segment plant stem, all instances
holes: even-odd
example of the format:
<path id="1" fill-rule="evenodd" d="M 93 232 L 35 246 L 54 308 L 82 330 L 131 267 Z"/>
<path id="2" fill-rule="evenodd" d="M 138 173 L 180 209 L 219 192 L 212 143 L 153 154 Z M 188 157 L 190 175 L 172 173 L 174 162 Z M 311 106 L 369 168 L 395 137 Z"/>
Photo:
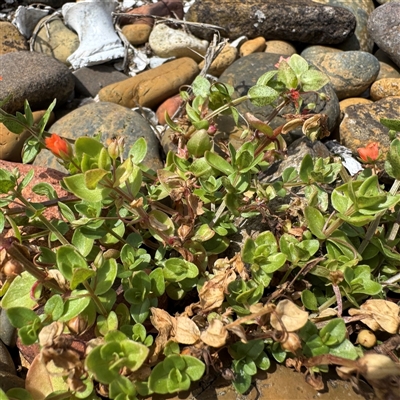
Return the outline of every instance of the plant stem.
<path id="1" fill-rule="evenodd" d="M 385 214 L 386 210 L 383 210 L 377 214 L 376 218 L 369 226 L 367 230 L 366 235 L 359 248 L 358 251 L 361 255 L 366 248 L 370 241 L 374 235 L 380 223 L 381 217 Z M 393 184 L 389 192 L 389 194 L 394 196 L 397 192 L 400 186 L 400 181 L 396 179 Z M 392 231 L 389 236 L 390 238 L 392 235 Z M 395 228 L 395 224 L 392 229 Z"/>
<path id="2" fill-rule="evenodd" d="M 23 255 L 16 244 L 16 243 L 9 242 L 5 239 L 0 242 L 1 247 L 4 247 L 7 253 L 14 259 L 20 263 L 23 268 L 45 286 L 59 293 L 66 293 L 54 280 L 49 280 L 47 274 L 43 271 L 39 269 L 36 265 Z"/>
<path id="3" fill-rule="evenodd" d="M 57 228 L 50 223 L 43 215 L 39 213 L 37 216 L 40 221 L 44 224 L 49 231 L 50 232 L 54 234 L 60 242 L 64 245 L 69 245 L 69 243 Z M 14 193 L 15 197 L 25 205 L 25 207 L 35 213 L 39 210 L 36 209 L 27 201 L 25 199 L 19 192 L 14 191 Z"/>
<path id="4" fill-rule="evenodd" d="M 100 312 L 104 317 L 107 317 L 108 315 L 107 310 L 106 310 L 96 294 L 94 292 L 92 288 L 88 282 L 84 280 L 83 284 L 85 288 L 89 293 L 90 297 L 92 298 Z"/>

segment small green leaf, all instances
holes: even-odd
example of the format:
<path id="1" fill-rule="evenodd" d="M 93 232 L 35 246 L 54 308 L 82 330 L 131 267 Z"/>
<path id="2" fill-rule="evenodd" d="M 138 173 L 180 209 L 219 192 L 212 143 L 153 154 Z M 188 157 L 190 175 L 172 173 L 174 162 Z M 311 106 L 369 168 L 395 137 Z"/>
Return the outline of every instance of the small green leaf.
<path id="1" fill-rule="evenodd" d="M 31 325 L 35 320 L 39 320 L 39 318 L 37 314 L 33 311 L 27 308 L 23 307 L 13 307 L 7 309 L 7 316 L 12 325 L 17 328 L 21 328 L 27 325 Z"/>
<path id="2" fill-rule="evenodd" d="M 325 345 L 330 346 L 338 345 L 343 342 L 346 336 L 346 327 L 344 322 L 341 318 L 337 318 L 332 320 L 326 325 L 322 328 L 319 334 L 321 338 Z"/>
<path id="3" fill-rule="evenodd" d="M 392 177 L 396 179 L 400 179 L 400 140 L 396 138 L 391 142 L 385 163 L 385 168 L 387 173 Z"/>
<path id="4" fill-rule="evenodd" d="M 307 225 L 310 230 L 317 238 L 322 240 L 326 239 L 326 235 L 323 232 L 324 227 L 326 222 L 325 219 L 320 211 L 316 208 L 308 206 L 306 206 L 304 212 L 305 217 L 307 222 Z"/>
<path id="5" fill-rule="evenodd" d="M 63 246 L 59 247 L 56 254 L 57 266 L 60 271 L 66 279 L 71 280 L 73 275 L 73 271 L 75 268 L 88 269 L 88 266 L 83 256 L 72 246 L 68 245 Z"/>
<path id="6" fill-rule="evenodd" d="M 278 72 L 277 70 L 272 70 L 274 71 L 269 71 L 260 76 L 257 81 L 256 86 L 260 86 L 267 85 L 269 82 Z"/>
<path id="7" fill-rule="evenodd" d="M 297 54 L 294 54 L 289 58 L 288 63 L 289 65 L 292 69 L 298 78 L 299 77 L 305 72 L 308 71 L 309 67 L 308 62 L 303 58 Z"/>
<path id="8" fill-rule="evenodd" d="M 3 297 L 1 303 L 1 307 L 4 309 L 8 309 L 14 307 L 24 307 L 32 309 L 38 303 L 33 299 L 31 297 L 31 290 L 37 279 L 28 273 L 29 272 L 24 271 L 21 275 L 17 276 L 12 282 L 7 291 Z"/>
<path id="9" fill-rule="evenodd" d="M 38 139 L 34 138 L 29 138 L 31 139 L 26 140 L 23 146 L 22 155 L 22 161 L 25 165 L 26 164 L 33 162 L 38 153 L 40 152 L 41 148 L 41 143 L 36 140 Z"/>
<path id="10" fill-rule="evenodd" d="M 94 291 L 95 295 L 101 295 L 107 292 L 111 288 L 114 283 L 117 273 L 118 268 L 116 260 L 112 258 L 106 260 L 103 264 L 98 270 L 95 278 L 96 284 Z"/>
<path id="11" fill-rule="evenodd" d="M 192 84 L 192 89 L 195 96 L 200 96 L 204 98 L 209 96 L 211 84 L 210 83 L 207 79 L 199 75 L 195 79 Z"/>
<path id="12" fill-rule="evenodd" d="M 88 307 L 91 300 L 89 293 L 85 290 L 72 290 L 70 297 L 66 301 L 64 305 L 63 315 L 59 318 L 58 322 L 67 322 L 81 313 Z"/>
<path id="13" fill-rule="evenodd" d="M 330 82 L 329 78 L 326 75 L 319 71 L 311 69 L 309 69 L 302 74 L 300 78 L 302 85 L 302 90 L 305 91 L 316 91 L 320 89 L 328 83 Z"/>
<path id="14" fill-rule="evenodd" d="M 53 321 L 57 321 L 61 316 L 63 312 L 64 306 L 63 300 L 62 299 L 60 295 L 52 295 L 47 301 L 44 307 L 44 313 L 51 317 Z"/>
<path id="15" fill-rule="evenodd" d="M 314 168 L 314 162 L 310 154 L 307 153 L 304 157 L 301 163 L 300 168 L 299 175 L 301 180 L 305 183 L 309 183 L 310 181 L 310 175 Z"/>
<path id="16" fill-rule="evenodd" d="M 98 188 L 91 190 L 86 187 L 85 174 L 75 174 L 77 175 L 69 176 L 64 178 L 64 182 L 68 190 L 75 195 L 81 199 L 90 202 L 101 202 L 110 190 L 105 188 Z"/>
<path id="17" fill-rule="evenodd" d="M 102 178 L 108 174 L 108 171 L 105 170 L 100 168 L 97 168 L 86 171 L 84 174 L 85 185 L 87 189 L 92 190 L 96 189 L 98 185 L 98 184 L 102 179 Z"/>
<path id="18" fill-rule="evenodd" d="M 33 192 L 39 195 L 44 196 L 45 196 L 50 200 L 56 199 L 58 197 L 57 193 L 51 184 L 50 184 L 46 182 L 42 182 L 40 183 L 35 185 L 32 189 Z"/>
<path id="19" fill-rule="evenodd" d="M 284 83 L 287 89 L 296 89 L 298 84 L 298 80 L 295 73 L 288 63 L 285 61 L 281 61 L 279 64 L 278 74 L 277 76 L 278 80 Z"/>
<path id="20" fill-rule="evenodd" d="M 147 147 L 147 141 L 142 137 L 138 139 L 137 139 L 131 148 L 129 152 L 129 156 L 131 156 L 131 160 L 133 164 L 137 165 L 143 161 L 147 153 L 148 148 Z"/>
<path id="21" fill-rule="evenodd" d="M 329 354 L 331 354 L 335 356 L 340 357 L 346 358 L 352 360 L 356 360 L 359 356 L 359 355 L 356 349 L 352 343 L 347 339 L 346 338 L 343 342 L 338 345 L 331 347 L 330 346 Z"/>
<path id="22" fill-rule="evenodd" d="M 389 129 L 398 132 L 400 132 L 400 119 L 395 119 L 381 118 L 380 121 L 380 123 Z"/>
<path id="23" fill-rule="evenodd" d="M 188 261 L 182 259 L 176 258 L 170 258 L 165 261 L 165 266 L 163 271 L 165 279 L 171 282 L 179 282 L 187 278 L 193 278 L 198 277 L 199 271 L 196 265 Z"/>
<path id="24" fill-rule="evenodd" d="M 255 106 L 262 107 L 270 104 L 274 102 L 279 96 L 279 92 L 278 92 L 270 87 L 266 86 L 261 86 L 257 85 L 250 88 L 247 94 L 250 100 Z"/>
<path id="25" fill-rule="evenodd" d="M 8 194 L 11 189 L 15 187 L 16 182 L 15 178 L 12 174 L 7 171 L 3 169 L 0 169 L 0 193 L 7 194 Z"/>
<path id="26" fill-rule="evenodd" d="M 209 151 L 204 152 L 204 156 L 206 160 L 210 166 L 227 175 L 234 173 L 234 170 L 232 166 L 227 161 L 217 154 L 213 152 Z"/>
<path id="27" fill-rule="evenodd" d="M 86 281 L 91 277 L 97 274 L 96 273 L 96 272 L 92 270 L 85 268 L 74 268 L 72 277 L 70 281 L 70 288 L 75 290 L 77 286 L 82 283 Z"/>
<path id="28" fill-rule="evenodd" d="M 38 124 L 39 134 L 40 138 L 50 118 L 52 110 L 53 110 L 56 104 L 57 100 L 55 98 L 51 104 L 50 104 L 45 113 L 41 119 Z"/>
<path id="29" fill-rule="evenodd" d="M 316 310 L 318 309 L 318 305 L 316 296 L 310 290 L 306 289 L 307 290 L 303 290 L 301 294 L 301 299 L 303 304 L 307 309 L 312 310 Z"/>

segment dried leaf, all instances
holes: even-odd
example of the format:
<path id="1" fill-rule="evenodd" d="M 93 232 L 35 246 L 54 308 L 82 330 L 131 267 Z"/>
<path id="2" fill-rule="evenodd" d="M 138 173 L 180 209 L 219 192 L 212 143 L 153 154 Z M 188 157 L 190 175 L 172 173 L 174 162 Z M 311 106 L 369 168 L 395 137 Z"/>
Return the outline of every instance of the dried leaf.
<path id="1" fill-rule="evenodd" d="M 210 323 L 209 327 L 201 333 L 201 340 L 206 344 L 212 347 L 218 348 L 223 346 L 226 344 L 226 340 L 228 336 L 228 333 L 222 321 L 217 319 L 213 319 Z"/>
<path id="2" fill-rule="evenodd" d="M 359 364 L 360 372 L 364 375 L 367 380 L 376 380 L 387 379 L 391 376 L 400 376 L 400 365 L 391 360 L 388 356 L 377 354 L 367 354 L 361 358 L 357 362 L 358 366 Z"/>
<path id="3" fill-rule="evenodd" d="M 205 283 L 199 292 L 200 305 L 204 312 L 208 312 L 222 305 L 223 301 L 224 301 L 226 289 L 229 283 L 236 279 L 236 274 L 231 270 L 227 270 L 216 275 L 210 280 Z"/>
<path id="4" fill-rule="evenodd" d="M 367 315 L 368 317 L 361 319 L 369 328 L 375 331 L 378 330 L 383 330 L 389 333 L 395 334 L 398 330 L 400 321 L 399 318 L 400 307 L 394 303 L 384 300 L 377 299 L 367 300 L 363 305 L 361 305 L 359 310 L 350 308 L 349 313 L 351 316 L 361 314 Z"/>
<path id="5" fill-rule="evenodd" d="M 307 374 L 305 378 L 306 382 L 314 388 L 315 390 L 320 391 L 324 389 L 324 383 L 321 375 L 315 375 Z"/>
<path id="6" fill-rule="evenodd" d="M 289 332 L 293 332 L 298 330 L 302 328 L 307 322 L 308 318 L 308 313 L 302 310 L 289 300 L 285 299 L 285 300 L 280 301 L 276 307 L 275 312 L 271 314 L 270 321 L 272 327 L 276 329 L 281 331 L 285 329 Z"/>
<path id="7" fill-rule="evenodd" d="M 174 334 L 176 326 L 176 319 L 167 312 L 159 308 L 151 307 L 150 310 L 152 314 L 150 318 L 152 325 L 156 328 L 159 333 L 155 340 L 155 347 L 150 361 L 154 362 L 158 359 L 158 355 L 162 352 L 166 344 Z"/>
<path id="8" fill-rule="evenodd" d="M 240 338 L 243 343 L 248 343 L 245 331 L 242 325 L 232 325 L 230 326 L 226 326 L 226 329 L 231 332 L 233 333 Z"/>
<path id="9" fill-rule="evenodd" d="M 40 331 L 39 336 L 39 343 L 41 347 L 49 347 L 53 345 L 54 341 L 54 339 L 62 334 L 64 327 L 63 323 L 58 322 L 54 322 L 47 326 L 46 326 Z"/>
<path id="10" fill-rule="evenodd" d="M 188 345 L 196 343 L 200 337 L 200 331 L 196 324 L 190 319 L 186 317 L 177 317 L 176 319 L 175 336 L 175 340 L 179 343 L 184 344 L 188 344 Z"/>
<path id="11" fill-rule="evenodd" d="M 58 390 L 62 390 L 63 391 L 68 390 L 68 385 L 64 381 L 61 375 L 54 375 L 49 373 L 44 363 L 42 363 L 40 359 L 40 355 L 37 355 L 33 361 L 27 375 L 25 385 L 26 390 L 30 393 L 34 400 L 41 400 L 51 393 Z"/>

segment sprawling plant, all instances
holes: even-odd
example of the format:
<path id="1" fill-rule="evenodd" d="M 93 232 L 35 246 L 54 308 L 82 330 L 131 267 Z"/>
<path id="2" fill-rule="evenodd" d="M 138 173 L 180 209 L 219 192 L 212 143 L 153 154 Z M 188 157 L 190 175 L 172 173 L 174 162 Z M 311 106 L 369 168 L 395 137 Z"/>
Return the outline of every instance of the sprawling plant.
<path id="1" fill-rule="evenodd" d="M 24 114 L 11 115 L 0 109 L 0 122 L 17 134 L 28 128 L 33 137 L 24 144 L 23 162 L 31 162 L 39 151 L 51 151 L 69 173 L 60 183 L 71 195 L 61 201 L 52 186 L 44 182 L 33 187 L 33 192 L 48 197 L 46 201 L 34 204 L 21 194 L 34 176 L 34 169 L 22 179 L 17 172 L 0 169 L 0 222 L 2 258 L 1 304 L 24 345 L 40 343 L 40 354 L 30 370 L 44 368 L 53 389 L 42 388 L 45 398 L 95 399 L 101 396 L 119 400 L 184 391 L 211 367 L 229 377 L 240 394 L 247 392 L 258 369 L 267 370 L 272 359 L 305 367 L 314 378 L 332 363 L 347 369 L 347 374 L 360 373 L 373 382 L 381 365 L 392 375 L 398 374 L 397 365 L 388 359 L 363 356 L 363 347 L 351 340 L 349 328 L 354 319 L 362 322 L 374 331 L 397 332 L 399 307 L 385 298 L 387 288 L 398 292 L 400 258 L 397 239 L 400 167 L 400 140 L 395 136 L 400 127 L 398 121 L 384 120 L 392 139 L 384 170 L 395 181 L 388 192 L 380 182 L 378 167 L 374 164 L 378 155 L 375 148 L 359 152 L 367 167 L 355 177 L 350 177 L 338 159 L 304 157 L 300 166 L 287 168 L 276 183 L 263 183 L 259 174 L 285 155 L 284 135 L 299 126 L 312 141 L 326 134 L 326 117 L 312 112 L 316 104 L 303 104 L 302 93 L 314 92 L 317 100 L 328 79 L 296 54 L 279 62 L 276 70 L 264 73 L 244 97 L 232 98 L 233 87 L 197 77 L 192 86 L 192 94 L 181 92 L 186 103 L 186 117 L 176 120 L 166 117 L 177 151 L 167 153 L 165 167 L 154 172 L 143 164 L 147 150 L 146 139 L 138 139 L 125 158 L 123 137 L 104 145 L 99 137 L 80 137 L 73 142 L 44 130 L 54 103 L 37 126 L 27 103 Z M 238 224 L 249 218 L 263 220 L 269 228 L 243 240 L 240 251 L 229 257 L 230 237 L 238 231 Z M 240 147 L 218 138 L 218 116 L 228 113 L 243 130 Z M 273 113 L 263 122 L 250 114 L 241 116 L 235 106 L 247 100 L 258 106 L 274 105 Z M 14 399 L 31 399 L 28 388 L 40 390 L 28 373 L 27 389 L 10 389 L 8 396 Z M 282 126 L 272 130 L 270 122 L 290 103 L 295 111 Z M 60 217 L 48 221 L 45 212 L 48 207 L 57 207 Z M 85 351 L 78 351 L 72 343 L 85 336 Z M 226 366 L 219 353 L 225 348 L 233 361 Z M 380 318 L 384 307 L 391 318 Z"/>

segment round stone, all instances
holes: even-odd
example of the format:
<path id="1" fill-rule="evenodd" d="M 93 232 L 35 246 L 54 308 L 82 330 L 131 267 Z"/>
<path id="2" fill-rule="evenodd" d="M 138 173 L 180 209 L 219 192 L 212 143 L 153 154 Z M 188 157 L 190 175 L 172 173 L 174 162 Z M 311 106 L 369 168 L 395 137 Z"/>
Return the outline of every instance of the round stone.
<path id="1" fill-rule="evenodd" d="M 372 100 L 376 101 L 387 97 L 394 96 L 400 96 L 400 78 L 387 78 L 381 79 L 376 81 L 371 87 L 370 92 L 370 96 Z M 400 113 L 399 116 L 400 118 Z"/>
<path id="2" fill-rule="evenodd" d="M 3 55 L 7 53 L 15 52 L 20 51 L 25 51 L 23 50 L 29 51 L 29 47 L 27 42 L 23 35 L 22 35 L 14 25 L 9 22 L 4 21 L 0 21 L 0 55 Z"/>
<path id="3" fill-rule="evenodd" d="M 356 97 L 363 93 L 375 80 L 379 73 L 380 65 L 376 57 L 369 53 L 361 51 L 342 51 L 335 49 L 327 51 L 326 47 L 318 46 L 313 46 L 303 51 L 301 54 L 306 60 L 312 63 L 328 76 L 337 95 L 339 100 L 351 97 Z"/>
<path id="4" fill-rule="evenodd" d="M 33 110 L 41 110 L 45 109 L 56 99 L 57 105 L 61 105 L 67 101 L 73 93 L 74 87 L 74 78 L 72 73 L 66 65 L 51 57 L 35 52 L 21 51 L 6 54 L 1 56 L 0 69 L 0 76 L 2 76 L 0 83 L 0 101 L 10 96 L 11 98 L 9 102 L 3 106 L 4 110 L 12 114 L 19 110 L 23 110 L 25 100 L 27 100 Z"/>
<path id="5" fill-rule="evenodd" d="M 279 54 L 283 56 L 290 56 L 296 53 L 297 53 L 296 48 L 290 43 L 285 41 L 277 40 L 270 40 L 266 41 L 266 47 L 265 52 L 270 53 Z"/>
<path id="6" fill-rule="evenodd" d="M 275 66 L 279 61 L 281 54 L 264 53 L 254 53 L 239 59 L 226 69 L 224 73 L 220 76 L 220 81 L 232 85 L 235 90 L 234 97 L 240 97 L 246 95 L 250 87 L 254 86 L 261 75 L 268 71 L 275 70 Z M 319 96 L 314 93 L 309 93 L 303 95 L 305 105 L 311 102 L 316 104 L 314 112 L 328 115 L 328 129 L 331 131 L 335 128 L 338 122 L 340 113 L 338 100 L 331 85 L 327 84 L 317 92 L 325 94 L 327 100 L 321 100 Z M 259 119 L 264 120 L 269 116 L 274 109 L 274 107 L 270 105 L 262 107 L 257 107 L 248 100 L 238 105 L 238 111 L 242 114 L 249 112 Z M 302 136 L 301 128 L 297 128 L 288 135 L 285 135 L 285 139 L 289 142 L 293 139 Z M 274 129 L 286 122 L 283 117 L 277 116 L 272 121 L 270 125 Z M 283 109 L 281 114 L 294 114 L 297 112 L 292 104 Z"/>
<path id="7" fill-rule="evenodd" d="M 67 59 L 70 55 L 78 49 L 80 42 L 77 34 L 66 27 L 60 18 L 56 18 L 52 15 L 41 20 L 38 24 L 43 24 L 37 34 L 33 47 L 36 52 L 42 53 L 54 58 L 67 65 L 71 66 Z M 45 19 L 46 23 L 43 23 Z"/>
<path id="8" fill-rule="evenodd" d="M 152 26 L 147 24 L 130 24 L 122 27 L 122 32 L 125 36 L 129 43 L 133 45 L 133 46 L 145 44 L 148 40 L 152 30 Z"/>
<path id="9" fill-rule="evenodd" d="M 100 133 L 102 143 L 105 143 L 107 139 L 111 139 L 117 137 L 125 137 L 125 146 L 124 157 L 127 157 L 130 149 L 137 139 L 144 137 L 147 140 L 148 152 L 144 162 L 148 166 L 153 169 L 162 168 L 159 152 L 159 141 L 145 119 L 136 112 L 125 107 L 113 103 L 101 102 L 98 103 L 92 103 L 81 107 L 71 112 L 59 120 L 49 128 L 49 132 L 54 133 L 66 138 L 73 139 L 83 136 L 87 136 L 92 137 Z M 58 162 L 57 158 L 48 151 L 42 151 L 35 160 L 34 165 L 44 166 L 56 169 L 60 171 L 66 171 Z"/>
<path id="10" fill-rule="evenodd" d="M 247 41 L 240 46 L 240 50 L 239 51 L 240 57 L 246 56 L 253 53 L 257 52 L 261 52 L 265 50 L 266 46 L 266 42 L 265 38 L 260 36 L 260 37 L 255 38 Z"/>

